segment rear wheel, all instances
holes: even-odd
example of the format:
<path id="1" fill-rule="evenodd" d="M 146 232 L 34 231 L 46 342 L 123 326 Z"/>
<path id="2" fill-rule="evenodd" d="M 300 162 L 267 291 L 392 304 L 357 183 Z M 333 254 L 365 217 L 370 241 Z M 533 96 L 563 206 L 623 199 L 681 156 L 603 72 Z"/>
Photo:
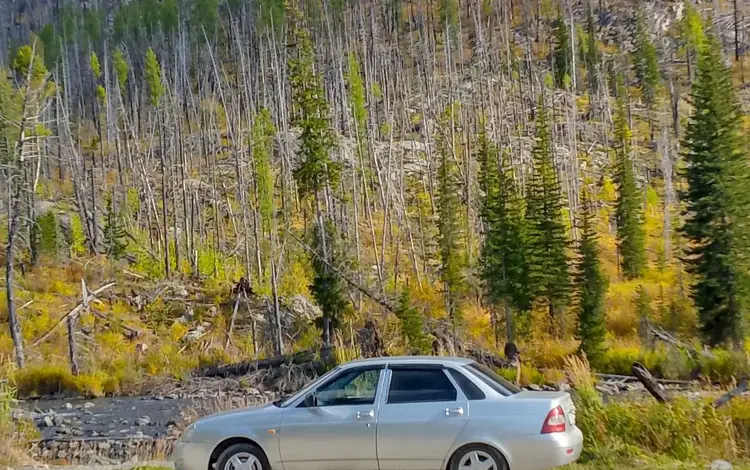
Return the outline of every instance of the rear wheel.
<path id="1" fill-rule="evenodd" d="M 270 470 L 270 466 L 264 453 L 258 447 L 248 443 L 240 443 L 228 447 L 220 456 L 217 461 L 216 470 Z"/>
<path id="2" fill-rule="evenodd" d="M 463 447 L 456 452 L 451 459 L 448 470 L 509 470 L 508 464 L 503 456 L 495 449 L 489 446 L 478 444 L 474 444 Z"/>

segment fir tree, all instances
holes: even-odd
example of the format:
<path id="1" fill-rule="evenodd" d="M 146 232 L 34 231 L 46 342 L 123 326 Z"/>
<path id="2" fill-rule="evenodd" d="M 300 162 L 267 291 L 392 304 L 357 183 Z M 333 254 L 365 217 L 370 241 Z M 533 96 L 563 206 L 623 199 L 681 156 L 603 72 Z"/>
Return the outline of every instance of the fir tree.
<path id="1" fill-rule="evenodd" d="M 741 128 L 742 113 L 736 97 L 730 69 L 724 63 L 720 43 L 708 25 L 706 29 L 705 41 L 698 58 L 696 79 L 693 85 L 692 100 L 695 107 L 688 124 L 684 142 L 686 165 L 684 173 L 688 186 L 682 197 L 686 205 L 685 221 L 682 231 L 692 243 L 688 253 L 688 268 L 696 278 L 691 294 L 699 311 L 700 327 L 706 341 L 712 345 L 728 342 L 739 342 L 743 337 L 743 312 L 748 284 L 748 269 L 747 264 L 750 204 L 748 200 L 750 173 L 743 147 Z"/>
<path id="2" fill-rule="evenodd" d="M 567 248 L 568 240 L 563 218 L 563 204 L 559 177 L 554 163 L 552 142 L 545 105 L 541 101 L 536 126 L 536 142 L 533 153 L 533 171 L 527 186 L 527 201 L 526 216 L 528 237 L 529 290 L 532 297 L 547 308 L 552 332 L 559 332 L 557 326 L 562 325 L 563 310 L 568 304 L 571 285 L 568 263 Z"/>
<path id="3" fill-rule="evenodd" d="M 48 255 L 57 256 L 59 249 L 59 243 L 58 224 L 57 219 L 53 210 L 51 210 L 43 215 L 37 217 L 37 222 L 39 237 L 39 251 Z"/>
<path id="4" fill-rule="evenodd" d="M 587 9 L 587 31 L 587 45 L 585 58 L 589 88 L 593 95 L 598 89 L 598 75 L 600 59 L 596 37 L 596 27 L 594 19 L 593 11 L 590 6 Z"/>
<path id="5" fill-rule="evenodd" d="M 292 92 L 293 124 L 301 127 L 300 152 L 303 160 L 301 164 L 293 173 L 301 196 L 316 194 L 328 185 L 336 187 L 340 176 L 340 164 L 331 160 L 330 153 L 335 144 L 333 132 L 330 127 L 330 113 L 329 106 L 322 83 L 322 77 L 314 71 L 315 56 L 309 31 L 305 29 L 296 10 L 290 9 L 289 13 L 294 21 L 291 30 L 291 40 L 296 43 L 296 54 L 289 59 L 289 74 Z"/>
<path id="6" fill-rule="evenodd" d="M 262 108 L 256 115 L 253 124 L 252 130 L 253 146 L 253 157 L 256 165 L 259 209 L 261 217 L 261 223 L 264 233 L 270 233 L 272 222 L 274 215 L 274 178 L 271 165 L 271 157 L 273 142 L 273 137 L 276 131 L 269 112 L 266 108 Z"/>
<path id="7" fill-rule="evenodd" d="M 319 255 L 311 257 L 314 275 L 311 291 L 322 312 L 322 317 L 316 319 L 316 326 L 321 329 L 324 346 L 330 346 L 333 338 L 333 332 L 338 329 L 347 306 L 345 285 L 340 275 L 332 267 L 339 271 L 342 269 L 344 254 L 342 245 L 337 232 L 330 221 L 325 221 L 322 227 L 316 227 L 313 233 L 313 247 L 318 254 L 326 253 L 326 257 Z"/>
<path id="8" fill-rule="evenodd" d="M 479 159 L 481 166 L 480 179 L 484 195 L 481 213 L 486 232 L 481 257 L 481 276 L 484 282 L 487 296 L 494 308 L 502 307 L 505 313 L 506 329 L 506 340 L 510 342 L 515 340 L 514 312 L 523 312 L 529 309 L 529 302 L 527 290 L 526 237 L 523 200 L 517 188 L 514 176 L 506 152 L 499 163 L 497 147 L 487 139 L 486 133 L 483 128 L 479 137 Z M 496 340 L 499 335 L 495 329 Z"/>
<path id="9" fill-rule="evenodd" d="M 636 184 L 633 162 L 630 147 L 631 133 L 628 126 L 627 113 L 624 97 L 621 92 L 618 98 L 615 119 L 615 141 L 616 171 L 614 180 L 617 185 L 617 194 L 616 217 L 618 248 L 621 268 L 625 278 L 630 279 L 636 278 L 641 275 L 646 264 L 645 249 L 645 236 L 643 227 L 642 204 L 642 195 Z"/>
<path id="10" fill-rule="evenodd" d="M 105 252 L 109 257 L 115 260 L 121 259 L 126 254 L 127 242 L 126 240 L 127 234 L 118 214 L 114 211 L 111 194 L 105 195 L 105 218 L 103 230 L 103 241 Z"/>
<path id="11" fill-rule="evenodd" d="M 123 96 L 125 95 L 126 88 L 129 68 L 127 63 L 121 50 L 120 49 L 116 49 L 113 55 L 113 62 L 116 73 L 117 79 L 117 83 Z"/>
<path id="12" fill-rule="evenodd" d="M 161 79 L 161 69 L 157 58 L 153 50 L 150 47 L 147 51 L 146 56 L 145 73 L 147 82 L 149 89 L 149 95 L 151 103 L 155 107 L 159 105 L 160 99 L 164 92 L 163 85 Z"/>
<path id="13" fill-rule="evenodd" d="M 423 331 L 424 322 L 420 314 L 411 304 L 410 290 L 408 286 L 402 291 L 397 309 L 395 311 L 395 316 L 399 319 L 401 334 L 408 343 L 412 354 L 423 355 L 428 353 L 430 349 L 430 344 L 427 336 Z"/>
<path id="14" fill-rule="evenodd" d="M 642 16 L 637 13 L 635 21 L 635 35 L 634 40 L 635 50 L 633 54 L 633 59 L 635 67 L 635 73 L 637 81 L 643 95 L 644 100 L 649 107 L 653 106 L 660 79 L 657 54 L 656 49 L 650 37 Z"/>
<path id="15" fill-rule="evenodd" d="M 453 133 L 450 128 L 455 122 L 456 104 L 450 104 L 443 114 L 444 136 L 441 140 L 440 157 L 440 165 L 438 171 L 438 220 L 441 267 L 441 275 L 443 283 L 446 303 L 446 309 L 454 327 L 461 319 L 458 303 L 464 291 L 464 281 L 465 257 L 461 249 L 463 235 L 461 225 L 461 203 L 459 199 L 461 178 L 453 156 L 453 149 L 456 144 Z"/>
<path id="16" fill-rule="evenodd" d="M 638 332 L 642 342 L 642 344 L 650 346 L 651 340 L 651 326 L 653 314 L 651 303 L 651 297 L 642 285 L 638 285 L 636 289 L 635 309 L 638 320 Z"/>
<path id="17" fill-rule="evenodd" d="M 554 75 L 557 88 L 568 88 L 573 72 L 571 68 L 572 65 L 573 53 L 571 49 L 571 44 L 569 30 L 560 11 L 555 24 L 554 35 L 555 40 L 554 45 Z"/>
<path id="18" fill-rule="evenodd" d="M 604 343 L 606 333 L 604 303 L 608 281 L 602 271 L 600 263 L 595 211 L 584 189 L 579 223 L 581 236 L 577 249 L 578 253 L 577 270 L 575 280 L 576 289 L 578 297 L 577 330 L 577 337 L 580 341 L 579 350 L 584 353 L 592 364 L 596 365 L 602 358 L 604 351 Z"/>

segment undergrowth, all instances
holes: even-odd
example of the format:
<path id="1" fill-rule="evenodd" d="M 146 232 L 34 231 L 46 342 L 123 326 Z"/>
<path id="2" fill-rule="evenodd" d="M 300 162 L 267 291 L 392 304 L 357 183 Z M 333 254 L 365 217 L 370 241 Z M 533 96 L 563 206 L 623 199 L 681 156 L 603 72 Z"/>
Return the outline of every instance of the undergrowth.
<path id="1" fill-rule="evenodd" d="M 715 459 L 747 459 L 750 455 L 750 398 L 738 397 L 727 406 L 718 410 L 713 407 L 710 401 L 702 398 L 690 399 L 686 397 L 678 397 L 664 405 L 652 400 L 644 401 L 615 401 L 604 403 L 594 387 L 595 383 L 587 361 L 572 356 L 566 360 L 566 370 L 573 386 L 577 412 L 577 424 L 584 434 L 585 443 L 581 463 L 596 463 L 597 468 L 607 467 L 615 468 L 623 462 L 647 459 L 678 460 L 684 462 L 703 462 Z"/>

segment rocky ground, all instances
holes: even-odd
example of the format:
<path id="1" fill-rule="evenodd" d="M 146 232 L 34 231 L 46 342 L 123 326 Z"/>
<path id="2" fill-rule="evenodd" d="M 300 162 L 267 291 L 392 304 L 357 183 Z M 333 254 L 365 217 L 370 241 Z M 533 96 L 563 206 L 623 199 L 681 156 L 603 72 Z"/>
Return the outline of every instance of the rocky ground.
<path id="1" fill-rule="evenodd" d="M 156 459 L 167 460 L 174 442 L 186 424 L 200 417 L 217 411 L 256 405 L 275 400 L 280 393 L 278 381 L 270 383 L 254 374 L 238 378 L 209 379 L 205 378 L 165 385 L 148 396 L 132 397 L 110 397 L 85 400 L 52 398 L 21 401 L 15 411 L 16 417 L 33 421 L 39 429 L 42 438 L 38 441 L 30 444 L 32 458 L 46 464 L 101 465 L 114 465 L 130 462 Z M 615 377 L 600 381 L 596 388 L 607 399 L 650 399 L 640 383 Z M 684 394 L 697 396 L 710 392 L 682 384 L 664 384 L 667 394 Z M 529 385 L 530 390 L 570 390 L 566 383 L 556 387 Z M 293 388 L 297 389 L 308 379 L 298 378 Z"/>

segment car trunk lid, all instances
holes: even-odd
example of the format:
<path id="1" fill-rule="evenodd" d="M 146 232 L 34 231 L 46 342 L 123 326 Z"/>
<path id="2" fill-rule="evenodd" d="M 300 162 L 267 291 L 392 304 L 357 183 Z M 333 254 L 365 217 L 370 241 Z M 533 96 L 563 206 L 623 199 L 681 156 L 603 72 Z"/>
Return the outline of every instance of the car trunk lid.
<path id="1" fill-rule="evenodd" d="M 560 391 L 523 391 L 508 397 L 511 399 L 522 400 L 532 400 L 547 401 L 550 410 L 551 410 L 560 405 L 565 413 L 567 423 L 572 426 L 575 425 L 575 405 L 569 393 Z"/>

